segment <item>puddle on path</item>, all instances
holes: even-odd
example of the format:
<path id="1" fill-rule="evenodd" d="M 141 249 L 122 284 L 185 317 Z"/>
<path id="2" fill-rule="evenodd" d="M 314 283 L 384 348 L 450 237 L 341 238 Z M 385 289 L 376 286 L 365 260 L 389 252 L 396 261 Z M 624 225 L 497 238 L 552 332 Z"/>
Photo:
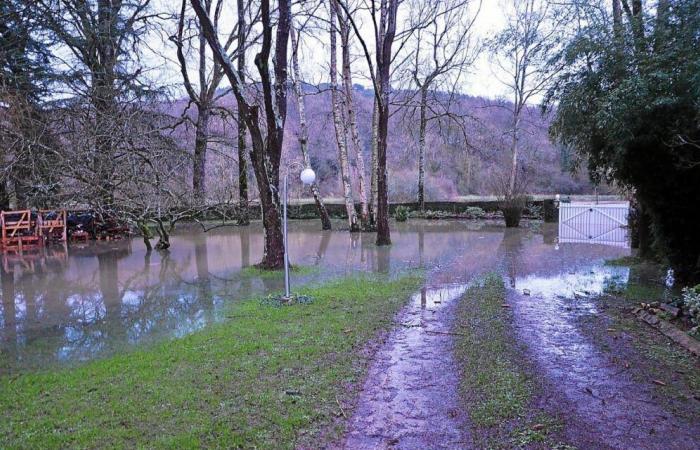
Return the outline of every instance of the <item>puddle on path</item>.
<path id="1" fill-rule="evenodd" d="M 468 448 L 468 437 L 463 434 L 465 418 L 461 410 L 457 388 L 459 384 L 456 365 L 452 356 L 452 340 L 448 334 L 453 303 L 466 291 L 466 285 L 449 285 L 437 287 L 425 287 L 411 297 L 410 304 L 396 317 L 397 327 L 388 338 L 387 343 L 376 353 L 354 415 L 349 424 L 344 446 L 348 449 L 409 448 Z"/>
<path id="2" fill-rule="evenodd" d="M 574 428 L 587 440 L 597 445 L 615 448 L 657 449 L 661 448 L 694 449 L 700 445 L 700 424 L 686 423 L 659 407 L 653 384 L 633 380 L 628 370 L 618 361 L 613 360 L 614 354 L 601 353 L 589 338 L 582 333 L 576 325 L 578 316 L 598 314 L 595 304 L 588 296 L 602 294 L 609 281 L 624 282 L 629 278 L 629 268 L 590 266 L 575 271 L 551 276 L 532 275 L 515 278 L 511 286 L 509 302 L 513 305 L 518 337 L 528 345 L 529 351 L 551 386 L 551 395 L 565 398 L 565 414 L 577 417 L 571 421 L 581 422 Z"/>
<path id="3" fill-rule="evenodd" d="M 626 250 L 592 245 L 573 244 L 557 248 L 547 232 L 541 234 L 512 229 L 496 236 L 473 236 L 461 252 L 452 258 L 445 258 L 428 273 L 427 289 L 413 295 L 410 302 L 397 318 L 397 327 L 389 336 L 375 357 L 362 390 L 355 414 L 349 422 L 345 445 L 347 449 L 398 448 L 403 449 L 447 448 L 451 449 L 472 448 L 465 417 L 461 411 L 458 388 L 459 378 L 452 351 L 453 339 L 449 333 L 454 315 L 455 302 L 466 290 L 470 282 L 486 272 L 497 270 L 515 278 L 520 274 L 559 273 L 563 268 L 575 268 L 582 264 L 620 256 Z"/>

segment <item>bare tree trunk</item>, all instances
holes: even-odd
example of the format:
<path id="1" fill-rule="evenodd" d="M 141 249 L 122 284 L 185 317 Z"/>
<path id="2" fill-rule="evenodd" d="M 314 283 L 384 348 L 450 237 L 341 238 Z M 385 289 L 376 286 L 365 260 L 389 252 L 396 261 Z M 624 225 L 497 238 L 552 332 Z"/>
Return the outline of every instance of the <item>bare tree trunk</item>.
<path id="1" fill-rule="evenodd" d="M 293 25 L 290 29 L 290 34 L 292 49 L 292 63 L 294 78 L 294 87 L 298 104 L 300 127 L 300 132 L 298 138 L 305 167 L 311 167 L 310 159 L 307 148 L 308 142 L 308 129 L 305 112 L 304 95 L 301 83 L 299 66 L 298 61 L 298 44 Z M 318 183 L 314 181 L 311 186 L 311 189 L 317 209 L 321 219 L 322 226 L 322 230 L 331 230 L 331 224 L 330 218 L 319 191 Z"/>
<path id="2" fill-rule="evenodd" d="M 378 196 L 377 191 L 377 160 L 378 138 L 378 104 L 375 98 L 373 107 L 372 124 L 371 151 L 371 175 L 370 198 L 369 204 L 370 212 L 370 229 L 376 229 L 377 200 Z"/>
<path id="3" fill-rule="evenodd" d="M 247 129 L 245 121 L 241 113 L 242 109 L 240 103 L 237 103 L 237 110 L 238 118 L 237 122 L 238 166 L 239 198 L 239 210 L 238 225 L 249 225 L 248 183 L 247 174 L 248 170 L 246 142 Z M 238 28 L 237 71 L 241 83 L 245 83 L 245 41 L 247 30 L 245 11 L 244 0 L 237 0 Z"/>
<path id="4" fill-rule="evenodd" d="M 270 55 L 273 44 L 273 26 L 269 0 L 260 0 L 262 38 L 260 49 L 255 58 L 255 62 L 260 78 L 262 105 L 252 104 L 246 97 L 238 74 L 220 43 L 211 19 L 199 0 L 191 0 L 191 4 L 200 21 L 203 32 L 216 59 L 221 65 L 237 99 L 240 112 L 244 119 L 250 134 L 252 143 L 251 158 L 257 181 L 262 209 L 264 233 L 264 252 L 260 267 L 267 269 L 280 269 L 284 264 L 284 242 L 281 227 L 279 192 L 279 170 L 287 111 L 287 56 L 291 18 L 291 0 L 278 0 L 274 62 L 270 68 Z M 266 115 L 263 122 L 259 116 L 261 110 Z M 267 129 L 263 134 L 262 125 Z"/>
<path id="5" fill-rule="evenodd" d="M 508 200 L 514 198 L 515 193 L 518 163 L 518 131 L 520 119 L 520 115 L 518 111 L 514 112 L 512 138 L 511 145 L 512 159 L 507 196 Z"/>
<path id="6" fill-rule="evenodd" d="M 425 175 L 425 149 L 426 139 L 427 117 L 427 88 L 425 84 L 420 91 L 420 113 L 419 136 L 419 150 L 418 173 L 418 203 L 421 212 L 425 211 L 425 197 L 424 193 Z"/>
<path id="7" fill-rule="evenodd" d="M 343 193 L 350 231 L 355 232 L 360 230 L 355 209 L 351 186 L 347 147 L 347 130 L 343 122 L 342 111 L 340 104 L 340 99 L 338 94 L 337 71 L 337 54 L 336 33 L 335 29 L 336 25 L 336 3 L 332 1 L 330 9 L 330 36 L 331 48 L 330 75 L 333 118 L 338 148 Z"/>
<path id="8" fill-rule="evenodd" d="M 348 22 L 343 13 L 337 5 L 337 0 L 333 0 L 338 16 L 338 21 L 340 30 L 342 54 L 342 63 L 343 81 L 348 124 L 352 142 L 355 152 L 359 185 L 359 197 L 361 208 L 360 218 L 363 227 L 367 227 L 368 221 L 369 211 L 367 199 L 367 190 L 365 174 L 365 165 L 361 142 L 360 142 L 354 105 L 353 89 L 350 56 L 350 27 Z"/>
<path id="9" fill-rule="evenodd" d="M 388 190 L 387 175 L 387 145 L 389 114 L 389 98 L 393 41 L 395 37 L 397 13 L 399 0 L 382 0 L 381 4 L 380 33 L 380 39 L 376 42 L 377 50 L 376 55 L 379 92 L 377 92 L 379 105 L 378 114 L 378 138 L 377 161 L 377 234 L 376 245 L 391 245 L 389 222 Z"/>
<path id="10" fill-rule="evenodd" d="M 198 108 L 198 115 L 196 123 L 194 158 L 193 171 L 193 187 L 195 202 L 200 205 L 204 204 L 206 192 L 205 185 L 205 176 L 206 156 L 208 141 L 208 133 L 210 117 L 210 110 L 209 105 L 205 103 L 201 103 Z"/>

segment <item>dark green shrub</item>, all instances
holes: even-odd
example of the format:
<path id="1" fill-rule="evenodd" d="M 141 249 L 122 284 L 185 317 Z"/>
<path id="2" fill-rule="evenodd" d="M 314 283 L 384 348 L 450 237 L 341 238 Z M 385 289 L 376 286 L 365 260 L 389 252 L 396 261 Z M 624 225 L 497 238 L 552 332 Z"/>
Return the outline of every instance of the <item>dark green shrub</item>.
<path id="1" fill-rule="evenodd" d="M 410 209 L 404 206 L 401 206 L 401 205 L 396 207 L 394 213 L 394 217 L 397 222 L 404 222 L 408 220 L 410 212 Z"/>

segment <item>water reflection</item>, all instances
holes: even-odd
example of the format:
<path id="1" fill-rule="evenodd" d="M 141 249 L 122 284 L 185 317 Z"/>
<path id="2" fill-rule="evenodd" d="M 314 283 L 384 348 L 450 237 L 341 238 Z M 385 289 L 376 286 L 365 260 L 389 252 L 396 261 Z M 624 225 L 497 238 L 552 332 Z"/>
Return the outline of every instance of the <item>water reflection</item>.
<path id="1" fill-rule="evenodd" d="M 71 247 L 69 252 L 47 253 L 36 259 L 6 260 L 1 269 L 0 352 L 0 372 L 38 368 L 57 363 L 69 363 L 112 354 L 129 347 L 189 333 L 212 322 L 225 319 L 228 303 L 258 294 L 283 289 L 283 277 L 256 277 L 240 271 L 261 259 L 263 240 L 261 228 L 253 226 L 224 228 L 202 233 L 195 228 L 181 230 L 173 237 L 171 251 L 146 253 L 139 241 L 98 242 Z M 407 268 L 427 267 L 430 286 L 468 283 L 475 275 L 501 268 L 511 282 L 527 275 L 542 273 L 555 274 L 604 258 L 620 256 L 626 252 L 618 248 L 579 244 L 566 244 L 556 251 L 551 239 L 552 227 L 546 224 L 541 231 L 507 230 L 503 227 L 465 221 L 411 221 L 405 224 L 397 224 L 392 234 L 393 246 L 376 248 L 373 234 L 319 231 L 317 222 L 304 221 L 291 224 L 289 239 L 292 264 L 319 267 L 315 271 L 291 274 L 293 283 L 317 282 L 359 271 L 397 273 Z M 423 294 L 414 299 L 420 307 Z M 425 297 L 425 307 L 431 302 Z"/>

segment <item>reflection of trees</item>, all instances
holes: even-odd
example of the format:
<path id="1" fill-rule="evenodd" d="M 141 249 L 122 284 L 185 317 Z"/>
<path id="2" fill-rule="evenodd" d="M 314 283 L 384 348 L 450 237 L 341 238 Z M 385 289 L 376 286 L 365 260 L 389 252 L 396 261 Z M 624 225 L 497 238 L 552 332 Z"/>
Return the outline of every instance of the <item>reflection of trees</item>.
<path id="1" fill-rule="evenodd" d="M 506 229 L 502 240 L 498 249 L 498 253 L 502 258 L 504 264 L 505 273 L 507 274 L 510 286 L 515 289 L 516 276 L 521 272 L 520 267 L 522 261 L 523 239 L 526 233 L 518 229 Z"/>
<path id="2" fill-rule="evenodd" d="M 558 233 L 558 227 L 554 224 L 549 224 L 545 223 L 542 228 L 542 232 L 543 240 L 544 244 L 552 245 L 557 243 Z"/>
<path id="3" fill-rule="evenodd" d="M 390 272 L 391 266 L 391 248 L 390 244 L 389 246 L 382 246 L 376 248 L 377 262 L 377 268 L 378 272 L 382 273 L 386 273 Z"/>
<path id="4" fill-rule="evenodd" d="M 11 355 L 15 353 L 16 340 L 15 325 L 16 327 L 15 288 L 14 273 L 6 271 L 4 267 L 0 267 L 0 278 L 2 294 L 2 342 L 8 343 L 7 350 Z M 5 349 L 5 344 L 3 344 L 3 349 Z"/>
<path id="5" fill-rule="evenodd" d="M 319 265 L 324 258 L 327 251 L 329 245 L 332 231 L 328 230 L 321 231 L 321 238 L 319 242 L 319 247 L 317 253 L 316 264 Z"/>
<path id="6" fill-rule="evenodd" d="M 198 240 L 195 245 L 195 261 L 197 276 L 198 296 L 202 299 L 212 300 L 211 295 L 211 282 L 209 274 L 207 239 Z"/>
<path id="7" fill-rule="evenodd" d="M 421 224 L 419 229 L 418 230 L 418 239 L 419 267 L 423 269 L 424 263 L 423 259 L 424 251 L 424 228 L 423 224 Z M 424 293 L 421 294 L 424 296 Z"/>
<path id="8" fill-rule="evenodd" d="M 250 266 L 250 232 L 248 227 L 243 227 L 239 232 L 239 237 L 241 245 L 241 268 Z"/>

